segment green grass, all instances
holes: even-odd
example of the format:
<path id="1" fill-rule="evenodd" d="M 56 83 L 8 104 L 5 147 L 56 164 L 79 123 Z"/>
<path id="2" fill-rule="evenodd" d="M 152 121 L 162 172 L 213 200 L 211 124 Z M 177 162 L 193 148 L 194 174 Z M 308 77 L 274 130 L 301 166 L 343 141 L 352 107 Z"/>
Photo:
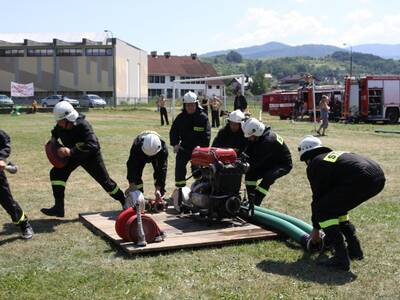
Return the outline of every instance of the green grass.
<path id="1" fill-rule="evenodd" d="M 13 193 L 31 219 L 36 234 L 31 242 L 18 239 L 18 230 L 13 226 L 4 210 L 0 209 L 0 293 L 0 299 L 235 299 L 396 299 L 400 293 L 400 231 L 399 177 L 400 157 L 399 136 L 394 134 L 378 134 L 373 131 L 383 125 L 355 125 L 331 124 L 322 142 L 338 150 L 354 151 L 376 160 L 382 165 L 387 177 L 387 185 L 382 193 L 354 210 L 350 215 L 357 227 L 365 252 L 366 259 L 352 264 L 353 275 L 327 271 L 315 264 L 316 255 L 308 256 L 293 242 L 282 239 L 195 250 L 185 250 L 153 255 L 127 257 L 102 238 L 96 236 L 76 220 L 79 212 L 119 209 L 119 204 L 112 200 L 90 176 L 80 169 L 71 175 L 66 192 L 66 217 L 61 219 L 45 217 L 39 212 L 40 208 L 52 205 L 53 201 L 48 175 L 50 167 L 43 150 L 54 122 L 50 114 L 23 115 L 15 117 L 0 114 L 0 127 L 8 132 L 12 138 L 12 160 L 21 167 L 17 176 L 8 176 Z M 133 138 L 143 130 L 156 130 L 168 141 L 168 127 L 159 127 L 159 115 L 151 110 L 96 110 L 87 114 L 100 141 L 105 162 L 109 172 L 122 188 L 127 188 L 125 165 Z M 292 151 L 294 166 L 292 172 L 274 184 L 264 205 L 310 222 L 311 194 L 305 172 L 305 165 L 298 160 L 296 149 L 301 136 L 312 133 L 313 125 L 306 122 L 291 123 L 264 115 L 264 120 L 283 136 Z M 170 151 L 167 191 L 172 192 L 174 184 L 174 157 Z M 144 172 L 145 186 L 148 196 L 153 192 L 152 170 L 149 165 Z M 396 129 L 396 126 L 384 126 L 385 129 Z"/>

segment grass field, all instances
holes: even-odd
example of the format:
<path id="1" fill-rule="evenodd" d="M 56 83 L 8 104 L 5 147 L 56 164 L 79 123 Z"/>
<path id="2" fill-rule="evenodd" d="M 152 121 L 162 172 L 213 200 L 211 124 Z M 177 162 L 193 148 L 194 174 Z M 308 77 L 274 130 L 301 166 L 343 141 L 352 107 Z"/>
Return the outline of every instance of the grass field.
<path id="1" fill-rule="evenodd" d="M 329 272 L 315 264 L 316 255 L 309 256 L 293 243 L 284 239 L 196 250 L 184 250 L 158 255 L 127 257 L 101 238 L 93 234 L 77 220 L 79 212 L 119 209 L 119 204 L 109 197 L 93 179 L 81 169 L 74 172 L 68 183 L 66 193 L 66 218 L 49 218 L 40 213 L 40 208 L 52 206 L 53 202 L 48 173 L 51 168 L 42 149 L 55 123 L 49 113 L 14 117 L 0 114 L 0 127 L 9 133 L 12 139 L 12 161 L 21 166 L 18 175 L 8 176 L 13 193 L 31 219 L 36 234 L 30 242 L 18 239 L 18 230 L 13 226 L 4 210 L 0 209 L 0 290 L 0 299 L 210 299 L 399 299 L 400 291 L 400 205 L 399 201 L 400 181 L 400 135 L 374 133 L 375 128 L 396 129 L 396 126 L 331 124 L 322 142 L 337 150 L 353 151 L 367 156 L 381 163 L 387 177 L 387 185 L 382 193 L 354 210 L 350 215 L 357 228 L 364 247 L 366 259 L 352 264 L 352 273 Z M 168 128 L 159 126 L 159 115 L 153 111 L 98 111 L 86 114 L 100 141 L 106 165 L 111 176 L 124 190 L 127 186 L 125 165 L 133 138 L 143 130 L 157 130 L 169 143 Z M 275 183 L 263 205 L 297 217 L 309 222 L 311 194 L 305 172 L 305 165 L 298 160 L 296 147 L 302 135 L 311 134 L 312 124 L 304 122 L 292 123 L 263 115 L 264 120 L 285 139 L 293 155 L 294 167 L 291 173 Z M 170 151 L 167 191 L 172 193 L 174 182 L 174 157 Z M 153 191 L 152 170 L 146 166 L 145 175 L 145 189 L 149 196 Z"/>

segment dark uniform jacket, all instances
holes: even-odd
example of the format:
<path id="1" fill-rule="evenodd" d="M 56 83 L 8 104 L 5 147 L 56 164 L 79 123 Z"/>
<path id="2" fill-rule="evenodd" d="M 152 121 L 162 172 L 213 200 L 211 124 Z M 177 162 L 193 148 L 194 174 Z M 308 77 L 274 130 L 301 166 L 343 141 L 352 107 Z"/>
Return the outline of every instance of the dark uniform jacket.
<path id="1" fill-rule="evenodd" d="M 328 147 L 322 154 L 318 154 L 309 161 L 307 168 L 307 176 L 310 183 L 313 195 L 312 198 L 312 207 L 323 197 L 329 192 L 340 186 L 348 186 L 352 191 L 352 187 L 363 187 L 368 188 L 368 183 L 371 183 L 375 180 L 384 179 L 384 173 L 377 163 L 369 159 L 353 153 L 337 151 L 331 151 Z M 316 223 L 314 219 L 312 223 Z"/>
<path id="2" fill-rule="evenodd" d="M 180 143 L 180 145 L 186 153 L 191 154 L 192 150 L 197 146 L 205 147 L 209 146 L 211 134 L 210 124 L 207 116 L 202 110 L 198 108 L 195 113 L 189 114 L 184 110 L 180 113 L 174 121 L 171 127 L 170 132 L 170 144 L 174 146 Z"/>
<path id="3" fill-rule="evenodd" d="M 246 144 L 246 139 L 241 129 L 240 128 L 238 132 L 232 132 L 228 123 L 226 126 L 219 130 L 219 131 L 212 144 L 213 147 L 228 148 L 232 148 L 236 150 L 239 155 L 245 148 Z"/>
<path id="4" fill-rule="evenodd" d="M 167 172 L 167 165 L 168 151 L 165 142 L 161 139 L 161 149 L 156 155 L 152 156 L 147 156 L 142 150 L 143 139 L 143 135 L 139 135 L 134 141 L 130 151 L 130 155 L 127 164 L 128 173 L 127 174 L 127 180 L 131 183 L 139 184 L 141 181 L 142 173 L 146 163 L 152 163 L 154 170 L 153 177 L 155 180 L 155 186 L 165 187 L 166 176 Z"/>
<path id="5" fill-rule="evenodd" d="M 52 131 L 52 138 L 61 140 L 63 145 L 71 149 L 71 159 L 81 160 L 86 158 L 94 154 L 97 154 L 100 150 L 100 146 L 97 138 L 89 122 L 85 119 L 85 115 L 80 114 L 78 118 L 74 123 L 73 129 L 64 129 L 56 125 Z"/>
<path id="6" fill-rule="evenodd" d="M 242 112 L 246 110 L 247 106 L 247 102 L 245 97 L 242 95 L 238 95 L 240 96 L 236 96 L 234 100 L 234 110 L 240 109 Z"/>
<path id="7" fill-rule="evenodd" d="M 257 141 L 248 143 L 248 147 L 245 152 L 249 157 L 250 168 L 253 169 L 265 169 L 265 170 L 273 168 L 277 166 L 286 166 L 290 170 L 292 167 L 292 161 L 290 152 L 287 146 L 281 137 L 272 131 L 271 131 L 269 127 L 264 130 L 264 132 Z"/>
<path id="8" fill-rule="evenodd" d="M 9 156 L 11 152 L 10 139 L 10 138 L 7 133 L 2 130 L 0 130 L 0 160 L 6 161 L 6 160 Z"/>

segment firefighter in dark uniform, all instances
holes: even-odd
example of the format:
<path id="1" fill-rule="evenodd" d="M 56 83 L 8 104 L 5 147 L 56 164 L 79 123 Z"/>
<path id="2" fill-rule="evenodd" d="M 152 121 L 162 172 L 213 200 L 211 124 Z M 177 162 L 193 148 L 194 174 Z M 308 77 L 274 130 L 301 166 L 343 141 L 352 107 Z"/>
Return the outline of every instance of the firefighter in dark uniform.
<path id="1" fill-rule="evenodd" d="M 131 148 L 129 158 L 127 162 L 127 179 L 129 183 L 129 187 L 125 194 L 131 191 L 139 190 L 143 193 L 144 192 L 143 187 L 142 174 L 146 163 L 151 163 L 153 167 L 153 177 L 155 181 L 155 201 L 161 201 L 165 193 L 165 184 L 167 172 L 168 151 L 165 143 L 156 132 L 150 131 L 146 131 L 136 137 Z"/>
<path id="2" fill-rule="evenodd" d="M 385 177 L 383 171 L 377 163 L 369 159 L 353 153 L 336 151 L 322 145 L 320 140 L 313 136 L 306 136 L 300 143 L 298 148 L 301 161 L 305 161 L 307 165 L 307 175 L 312 191 L 312 215 L 313 231 L 311 235 L 312 241 L 317 244 L 320 240 L 319 229 L 323 230 L 326 236 L 326 243 L 333 247 L 335 253 L 334 256 L 325 261 L 321 261 L 320 264 L 342 270 L 348 271 L 350 267 L 350 259 L 363 259 L 363 252 L 354 226 L 349 220 L 348 212 L 362 203 L 379 193 L 385 186 Z M 347 244 L 346 248 L 345 239 Z"/>
<path id="3" fill-rule="evenodd" d="M 250 200 L 253 199 L 254 205 L 260 205 L 263 199 L 267 194 L 271 185 L 279 178 L 289 173 L 292 168 L 292 161 L 290 152 L 282 137 L 271 130 L 270 127 L 266 127 L 263 123 L 254 118 L 250 118 L 242 124 L 244 135 L 248 140 L 248 145 L 245 152 L 249 157 L 250 168 L 245 177 L 245 182 L 248 195 Z M 262 179 L 260 183 L 257 185 L 258 179 Z"/>
<path id="4" fill-rule="evenodd" d="M 183 102 L 184 107 L 182 112 L 177 116 L 172 125 L 170 131 L 170 143 L 173 147 L 176 154 L 175 179 L 175 186 L 180 189 L 186 185 L 186 165 L 190 160 L 193 149 L 197 146 L 205 147 L 209 146 L 211 133 L 210 124 L 207 116 L 198 105 L 196 93 L 189 92 L 184 95 Z M 192 166 L 192 172 L 195 172 L 196 168 Z"/>
<path id="5" fill-rule="evenodd" d="M 14 200 L 10 190 L 7 178 L 5 174 L 5 170 L 7 166 L 7 160 L 10 154 L 11 150 L 10 141 L 10 137 L 2 130 L 0 130 L 0 204 L 6 211 L 10 216 L 14 224 L 18 225 L 21 230 L 21 238 L 26 239 L 32 238 L 33 234 L 33 230 L 29 222 L 27 217 L 18 203 Z"/>
<path id="6" fill-rule="evenodd" d="M 111 197 L 120 202 L 122 206 L 125 204 L 125 196 L 118 186 L 110 177 L 106 169 L 100 150 L 100 146 L 97 138 L 91 126 L 84 116 L 76 111 L 68 101 L 61 101 L 55 105 L 53 112 L 57 124 L 52 131 L 52 140 L 58 143 L 59 138 L 63 145 L 57 150 L 60 157 L 68 157 L 68 162 L 63 168 L 52 168 L 50 171 L 50 177 L 55 203 L 54 207 L 41 209 L 42 213 L 51 216 L 64 217 L 64 193 L 67 181 L 70 175 L 76 168 L 80 166 L 86 170 L 103 188 Z"/>
<path id="7" fill-rule="evenodd" d="M 235 149 L 238 154 L 241 154 L 245 148 L 246 144 L 246 139 L 244 136 L 241 126 L 242 121 L 246 118 L 242 111 L 238 109 L 228 114 L 227 124 L 219 131 L 212 144 L 213 147 L 226 148 L 231 148 Z"/>

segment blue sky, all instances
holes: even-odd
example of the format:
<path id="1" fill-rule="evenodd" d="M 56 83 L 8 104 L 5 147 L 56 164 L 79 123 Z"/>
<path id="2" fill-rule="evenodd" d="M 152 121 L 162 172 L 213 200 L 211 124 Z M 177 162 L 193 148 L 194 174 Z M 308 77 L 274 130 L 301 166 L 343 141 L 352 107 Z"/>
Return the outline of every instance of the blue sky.
<path id="1" fill-rule="evenodd" d="M 222 1 L 214 0 L 189 1 L 173 0 L 164 1 L 108 0 L 79 0 L 60 1 L 54 0 L 29 0 L 9 1 L 1 0 L 1 15 L 0 40 L 19 41 L 26 37 L 42 40 L 49 40 L 53 37 L 63 38 L 67 40 L 77 40 L 84 32 L 86 37 L 101 38 L 104 34 L 104 29 L 112 30 L 113 35 L 149 52 L 155 50 L 161 52 L 170 51 L 174 54 L 182 55 L 196 52 L 200 54 L 204 52 L 257 45 L 272 41 L 276 41 L 292 45 L 311 43 L 341 46 L 345 43 L 352 45 L 368 43 L 379 43 L 396 44 L 400 43 L 400 1 L 390 0 L 340 0 L 336 1 L 298 0 L 275 1 L 263 0 Z"/>

